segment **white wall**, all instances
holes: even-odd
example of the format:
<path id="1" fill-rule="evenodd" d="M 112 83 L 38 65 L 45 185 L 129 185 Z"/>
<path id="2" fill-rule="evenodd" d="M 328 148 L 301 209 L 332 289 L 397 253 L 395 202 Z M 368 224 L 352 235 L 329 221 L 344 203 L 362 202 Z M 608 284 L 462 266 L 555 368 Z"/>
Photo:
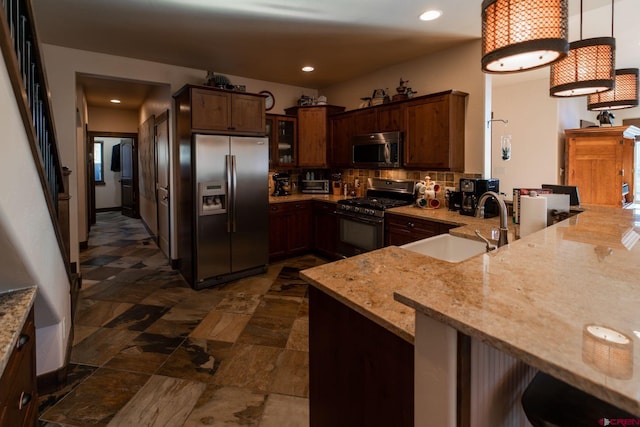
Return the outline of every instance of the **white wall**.
<path id="1" fill-rule="evenodd" d="M 329 104 L 345 106 L 349 110 L 358 108 L 362 97 L 369 97 L 376 88 L 389 88 L 389 94 L 394 94 L 400 78 L 409 81 L 408 86 L 418 92 L 416 96 L 424 95 L 453 89 L 468 93 L 466 116 L 465 149 L 465 173 L 483 173 L 484 169 L 485 125 L 487 112 L 485 108 L 485 81 L 487 77 L 480 69 L 481 52 L 480 41 L 472 41 L 459 47 L 425 56 L 386 68 L 344 83 L 321 89 L 321 94 L 327 96 Z"/>
<path id="2" fill-rule="evenodd" d="M 95 205 L 96 209 L 115 208 L 121 207 L 121 171 L 111 171 L 112 153 L 113 147 L 120 144 L 121 138 L 95 138 L 94 142 L 103 142 L 103 176 L 104 184 L 95 184 Z"/>
<path id="3" fill-rule="evenodd" d="M 0 158 L 0 252 L 4 261 L 0 261 L 0 292 L 35 285 L 38 289 L 35 305 L 37 368 L 38 375 L 59 368 L 63 364 L 70 322 L 69 282 L 44 195 L 6 68 L 3 61 L 0 67 L 0 124 L 3 141 L 3 152 Z"/>
<path id="4" fill-rule="evenodd" d="M 494 87 L 492 94 L 493 99 L 492 106 L 494 118 L 508 120 L 508 125 L 498 121 L 492 122 L 492 177 L 500 179 L 500 190 L 510 199 L 514 187 L 539 187 L 542 183 L 555 184 L 558 180 L 559 163 L 558 152 L 558 120 L 559 110 L 558 101 L 548 95 L 548 80 L 538 80 L 520 84 Z M 512 139 L 511 158 L 508 162 L 501 159 L 500 139 L 502 135 L 511 135 Z"/>
<path id="5" fill-rule="evenodd" d="M 171 65 L 67 48 L 42 43 L 42 49 L 52 101 L 53 112 L 63 164 L 79 172 L 70 176 L 71 262 L 77 262 L 79 257 L 79 236 L 81 232 L 78 217 L 87 215 L 86 203 L 82 203 L 77 194 L 86 194 L 86 175 L 83 156 L 78 155 L 84 152 L 85 141 L 76 139 L 76 108 L 81 108 L 76 97 L 76 73 L 90 74 L 169 85 L 172 94 L 187 83 L 202 84 L 206 77 L 206 71 Z M 303 93 L 312 96 L 317 95 L 317 91 L 312 89 L 286 85 L 235 76 L 227 75 L 233 84 L 245 85 L 248 92 L 259 92 L 267 89 L 275 95 L 276 103 L 272 113 L 283 112 L 284 108 L 294 105 Z M 175 230 L 175 201 L 170 200 L 173 207 L 172 214 L 172 230 Z M 172 241 L 172 258 L 177 253 L 175 239 Z M 174 139 L 172 133 L 171 146 Z"/>

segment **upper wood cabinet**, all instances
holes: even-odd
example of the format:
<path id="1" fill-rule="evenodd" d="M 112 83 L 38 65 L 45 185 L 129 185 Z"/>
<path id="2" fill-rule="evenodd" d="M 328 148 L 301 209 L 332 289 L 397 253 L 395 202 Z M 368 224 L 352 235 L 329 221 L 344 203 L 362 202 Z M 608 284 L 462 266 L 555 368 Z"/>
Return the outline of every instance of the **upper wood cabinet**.
<path id="1" fill-rule="evenodd" d="M 403 131 L 405 126 L 404 118 L 405 114 L 405 104 L 397 105 L 387 105 L 376 107 L 376 126 L 378 132 Z"/>
<path id="2" fill-rule="evenodd" d="M 330 115 L 344 111 L 344 107 L 325 105 L 316 105 L 318 106 L 300 107 L 292 107 L 285 110 L 287 115 L 296 115 L 298 127 L 298 158 L 297 165 L 301 167 L 327 167 L 329 162 L 328 153 L 330 130 L 329 114 Z"/>
<path id="3" fill-rule="evenodd" d="M 367 133 L 399 131 L 404 134 L 404 147 L 403 166 L 407 168 L 455 171 L 464 171 L 465 100 L 468 94 L 452 90 L 443 92 L 343 113 L 331 116 L 331 166 L 342 167 L 350 167 L 352 162 L 351 155 L 351 140 L 353 136 Z"/>
<path id="4" fill-rule="evenodd" d="M 174 97 L 181 107 L 191 106 L 191 122 L 190 126 L 193 132 L 218 132 L 226 134 L 265 135 L 265 99 L 263 95 L 229 91 L 203 86 L 185 85 Z"/>
<path id="5" fill-rule="evenodd" d="M 347 168 L 352 166 L 351 140 L 355 133 L 355 126 L 351 114 L 340 114 L 331 118 L 330 158 L 330 165 L 333 167 L 343 167 Z"/>
<path id="6" fill-rule="evenodd" d="M 621 207 L 633 202 L 634 186 L 634 153 L 635 141 L 640 140 L 640 128 L 633 126 L 619 126 L 615 127 L 590 128 L 565 130 L 566 139 L 565 152 L 566 171 L 565 180 L 566 185 L 577 186 L 582 204 Z"/>
<path id="7" fill-rule="evenodd" d="M 266 114 L 266 133 L 269 140 L 270 147 L 269 154 L 269 167 L 282 166 L 294 166 L 296 162 L 297 150 L 297 121 L 296 117 L 280 115 Z"/>
<path id="8" fill-rule="evenodd" d="M 465 101 L 467 94 L 461 92 L 450 91 L 419 98 L 406 104 L 405 120 L 404 164 L 405 168 L 421 168 L 435 170 L 464 171 L 464 163 Z"/>

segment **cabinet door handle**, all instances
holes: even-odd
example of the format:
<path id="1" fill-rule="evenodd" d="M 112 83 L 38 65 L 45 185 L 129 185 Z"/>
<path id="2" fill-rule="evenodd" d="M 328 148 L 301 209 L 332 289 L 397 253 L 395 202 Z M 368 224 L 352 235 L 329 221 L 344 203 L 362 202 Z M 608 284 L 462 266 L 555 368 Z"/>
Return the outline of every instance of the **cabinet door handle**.
<path id="1" fill-rule="evenodd" d="M 407 223 L 409 224 L 407 224 L 409 228 L 414 228 L 415 224 L 414 226 L 414 223 L 410 222 Z"/>
<path id="2" fill-rule="evenodd" d="M 18 406 L 20 411 L 30 403 L 32 399 L 32 395 L 31 394 L 26 392 L 22 392 L 20 398 L 19 404 Z"/>
<path id="3" fill-rule="evenodd" d="M 29 342 L 30 338 L 30 336 L 26 334 L 20 334 L 16 345 L 16 349 L 20 350 L 25 345 Z"/>

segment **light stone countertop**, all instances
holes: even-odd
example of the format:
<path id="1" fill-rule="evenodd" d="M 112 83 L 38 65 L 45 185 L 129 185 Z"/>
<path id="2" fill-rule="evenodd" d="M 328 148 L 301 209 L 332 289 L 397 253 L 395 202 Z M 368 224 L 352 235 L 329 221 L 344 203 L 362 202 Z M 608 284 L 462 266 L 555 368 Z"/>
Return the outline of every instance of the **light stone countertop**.
<path id="1" fill-rule="evenodd" d="M 342 195 L 322 194 L 311 194 L 298 193 L 287 196 L 269 196 L 269 204 L 278 203 L 291 202 L 311 200 L 317 200 L 324 201 L 332 203 L 336 203 L 341 200 L 346 198 Z"/>
<path id="2" fill-rule="evenodd" d="M 303 271 L 302 276 L 315 286 L 408 341 L 413 343 L 414 309 L 457 329 L 562 380 L 630 412 L 640 416 L 640 348 L 640 321 L 640 246 L 638 242 L 640 227 L 640 211 L 592 207 L 587 207 L 585 212 L 487 254 L 482 254 L 457 264 L 437 260 L 396 247 L 389 247 Z M 591 356 L 595 341 L 584 332 L 587 325 L 603 326 L 618 331 L 631 341 L 618 354 L 631 350 L 629 363 L 618 366 L 611 363 L 605 366 Z M 427 212 L 414 208 L 422 215 L 432 215 L 432 219 L 455 220 L 454 214 L 463 222 L 474 221 L 498 222 L 496 218 L 481 220 L 441 210 Z M 478 225 L 468 222 L 465 226 L 450 231 L 465 234 Z M 402 213 L 410 207 L 392 209 Z"/>
<path id="3" fill-rule="evenodd" d="M 23 327 L 36 296 L 36 287 L 32 287 L 19 290 L 5 292 L 0 294 L 0 323 L 2 326 L 0 329 L 0 377 L 5 369 L 12 351 L 16 344 L 20 333 Z"/>

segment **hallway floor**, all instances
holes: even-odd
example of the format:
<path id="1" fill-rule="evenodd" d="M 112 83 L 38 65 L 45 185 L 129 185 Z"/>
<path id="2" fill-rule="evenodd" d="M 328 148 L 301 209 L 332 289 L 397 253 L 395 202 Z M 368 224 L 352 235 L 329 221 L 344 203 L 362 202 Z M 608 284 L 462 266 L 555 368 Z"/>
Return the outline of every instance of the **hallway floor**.
<path id="1" fill-rule="evenodd" d="M 97 223 L 91 230 L 88 249 L 81 252 L 80 257 L 83 280 L 75 321 L 75 331 L 68 386 L 57 393 L 40 397 L 40 426 L 221 426 L 298 427 L 308 425 L 308 309 L 307 286 L 298 276 L 299 270 L 324 262 L 315 256 L 305 256 L 270 265 L 267 273 L 233 282 L 214 289 L 193 291 L 177 272 L 169 267 L 166 260 L 140 221 L 123 216 L 118 212 L 99 213 Z"/>

